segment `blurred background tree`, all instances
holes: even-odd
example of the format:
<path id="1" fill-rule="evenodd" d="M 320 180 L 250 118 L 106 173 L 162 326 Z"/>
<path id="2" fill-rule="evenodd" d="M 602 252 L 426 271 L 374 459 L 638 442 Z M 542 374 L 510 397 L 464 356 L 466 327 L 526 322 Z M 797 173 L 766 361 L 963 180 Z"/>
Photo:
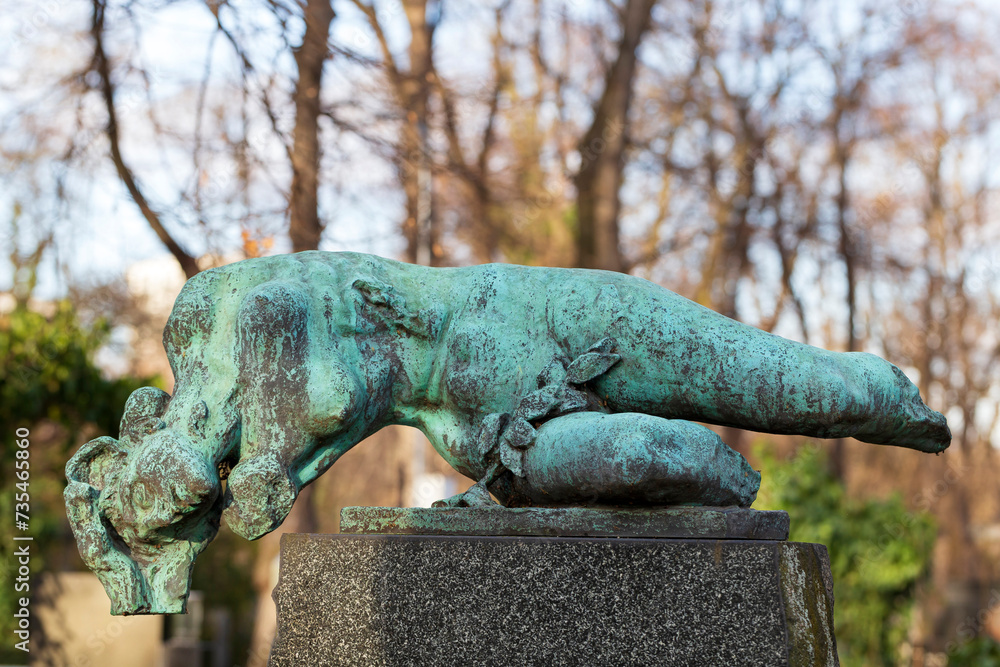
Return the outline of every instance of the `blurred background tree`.
<path id="1" fill-rule="evenodd" d="M 64 519 L 62 470 L 69 455 L 90 436 L 100 433 L 117 434 L 123 401 L 137 387 L 154 382 L 148 378 L 105 379 L 93 362 L 93 354 L 106 338 L 110 326 L 103 320 L 83 325 L 70 301 L 59 301 L 46 316 L 28 309 L 25 303 L 0 316 L 0 420 L 3 428 L 0 461 L 0 510 L 13 527 L 14 511 L 16 429 L 23 427 L 30 429 L 28 492 L 30 496 L 29 533 L 33 538 L 33 568 L 36 573 L 48 569 L 59 570 L 76 565 L 64 545 L 73 538 Z M 0 607 L 11 612 L 0 617 L 0 632 L 11 638 L 17 621 L 12 616 L 17 596 L 12 568 L 6 565 L 0 578 Z M 0 542 L 0 559 L 9 564 L 16 562 L 13 552 L 19 544 L 8 538 Z M 6 641 L 0 649 L 0 661 L 21 660 L 22 654 Z"/>
<path id="2" fill-rule="evenodd" d="M 121 376 L 167 371 L 155 340 L 182 276 L 242 257 L 312 248 L 367 251 L 437 266 L 497 261 L 621 270 L 650 279 L 744 322 L 829 349 L 870 351 L 886 357 L 916 381 L 929 405 L 947 414 L 956 441 L 937 459 L 846 441 L 828 443 L 776 502 L 801 511 L 792 528 L 829 544 L 838 584 L 838 636 L 845 664 L 962 664 L 988 652 L 1000 622 L 977 622 L 1000 581 L 1000 501 L 995 490 L 1000 410 L 1000 224 L 997 214 L 1000 84 L 1000 11 L 993 3 L 932 0 L 905 3 L 765 0 L 335 0 L 202 1 L 94 0 L 57 11 L 45 4 L 11 7 L 0 85 L 7 96 L 0 105 L 0 211 L 7 212 L 12 261 L 0 278 L 2 287 L 71 298 L 114 325 L 98 359 Z M 399 430 L 354 450 L 320 481 L 282 529 L 334 531 L 340 504 L 407 504 L 423 476 L 444 471 L 423 443 Z M 269 642 L 269 577 L 278 542 L 275 534 L 254 547 L 258 624 L 248 664 L 259 664 Z M 776 479 L 800 442 L 775 438 L 770 455 L 748 451 L 751 435 L 725 428 L 724 438 Z M 907 517 L 883 555 L 900 558 L 872 568 L 858 548 L 891 530 Z M 36 419 L 4 379 L 3 394 L 18 424 Z M 128 264 L 167 251 L 175 265 L 147 264 L 144 283 Z M 102 388 L 109 410 L 124 403 Z"/>

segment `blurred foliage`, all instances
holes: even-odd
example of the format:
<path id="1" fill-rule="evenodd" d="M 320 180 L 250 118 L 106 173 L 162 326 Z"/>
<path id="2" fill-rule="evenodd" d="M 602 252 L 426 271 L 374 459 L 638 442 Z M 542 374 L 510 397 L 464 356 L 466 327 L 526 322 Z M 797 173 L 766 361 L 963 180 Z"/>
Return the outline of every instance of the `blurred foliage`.
<path id="1" fill-rule="evenodd" d="M 897 494 L 885 499 L 861 499 L 849 497 L 840 481 L 832 474 L 824 451 L 814 444 L 804 445 L 789 459 L 780 459 L 772 448 L 763 443 L 755 448 L 754 457 L 765 472 L 755 509 L 783 509 L 791 516 L 790 540 L 824 544 L 829 550 L 834 585 L 836 634 L 839 656 L 843 667 L 893 665 L 900 663 L 899 649 L 906 641 L 918 583 L 927 575 L 936 532 L 935 522 L 930 514 L 909 512 Z"/>
<path id="2" fill-rule="evenodd" d="M 129 393 L 148 381 L 126 378 L 108 381 L 93 363 L 93 355 L 108 337 L 111 328 L 105 320 L 99 320 L 89 327 L 82 326 L 70 301 L 60 301 L 50 318 L 21 306 L 0 321 L 0 424 L 3 424 L 5 461 L 12 455 L 10 448 L 16 426 L 38 423 L 40 419 L 50 419 L 71 429 L 86 424 L 94 424 L 103 432 L 116 436 L 121 413 Z"/>
<path id="3" fill-rule="evenodd" d="M 58 303 L 51 317 L 20 307 L 0 319 L 0 421 L 3 425 L 3 446 L 0 461 L 0 515 L 13 533 L 15 431 L 19 428 L 30 429 L 30 534 L 33 538 L 31 554 L 32 575 L 80 563 L 63 509 L 62 492 L 65 486 L 62 468 L 85 429 L 117 437 L 120 418 L 129 393 L 143 385 L 162 385 L 158 378 L 125 378 L 108 380 L 94 363 L 94 355 L 111 333 L 106 319 L 85 326 L 71 304 L 65 301 Z M 193 574 L 193 588 L 203 591 L 206 611 L 221 606 L 233 614 L 234 658 L 242 658 L 249 646 L 256 592 L 249 582 L 256 545 L 236 537 L 224 526 L 213 546 L 202 555 Z M 0 635 L 12 637 L 15 598 L 23 595 L 14 591 L 13 572 L 5 568 L 13 560 L 11 539 L 0 540 L 0 559 L 5 565 L 0 580 Z M 29 657 L 6 642 L 0 649 L 0 663 L 18 664 Z M 41 638 L 32 633 L 32 648 Z"/>
<path id="4" fill-rule="evenodd" d="M 107 338 L 111 329 L 105 320 L 85 327 L 68 301 L 57 303 L 54 313 L 48 317 L 21 306 L 0 318 L 0 420 L 3 444 L 0 456 L 0 506 L 5 536 L 14 533 L 14 483 L 15 433 L 20 427 L 29 429 L 29 484 L 30 502 L 31 568 L 33 577 L 55 561 L 74 562 L 76 548 L 69 533 L 62 502 L 64 483 L 62 467 L 85 426 L 115 435 L 128 393 L 150 381 L 146 379 L 106 379 L 93 362 L 94 355 Z M 13 541 L 7 538 L 0 540 L 0 561 L 4 563 L 0 585 L 0 636 L 12 637 L 15 598 L 25 595 L 14 590 Z M 28 655 L 12 647 L 13 642 L 5 641 L 0 650 L 0 662 L 24 661 Z M 37 646 L 37 638 L 33 633 L 31 646 Z"/>
<path id="5" fill-rule="evenodd" d="M 994 667 L 1000 664 L 1000 644 L 987 637 L 980 636 L 958 646 L 954 651 L 949 653 L 948 662 L 948 667 Z"/>

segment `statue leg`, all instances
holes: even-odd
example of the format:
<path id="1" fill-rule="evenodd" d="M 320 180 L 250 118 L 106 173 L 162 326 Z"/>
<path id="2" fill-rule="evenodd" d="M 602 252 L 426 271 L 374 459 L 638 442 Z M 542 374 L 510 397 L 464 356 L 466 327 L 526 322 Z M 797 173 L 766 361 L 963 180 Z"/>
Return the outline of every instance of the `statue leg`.
<path id="1" fill-rule="evenodd" d="M 751 506 L 762 478 L 741 455 L 724 444 L 717 434 L 706 428 L 683 420 L 670 420 L 638 413 L 609 414 L 582 412 L 562 416 L 544 423 L 538 429 L 535 444 L 523 452 L 524 477 L 506 476 L 490 489 L 509 505 L 672 505 Z"/>
<path id="2" fill-rule="evenodd" d="M 853 436 L 868 442 L 904 446 L 935 453 L 947 447 L 951 436 L 943 416 L 924 405 L 915 386 L 893 365 L 873 355 L 862 353 L 837 353 L 790 341 L 729 319 L 649 283 L 631 291 L 626 303 L 628 316 L 616 318 L 605 334 L 617 340 L 622 362 L 594 383 L 613 411 L 633 411 L 775 433 L 798 434 L 829 438 Z"/>
<path id="3" fill-rule="evenodd" d="M 304 294 L 286 283 L 274 282 L 262 285 L 250 292 L 241 305 L 238 317 L 237 365 L 243 417 L 239 461 L 228 478 L 225 517 L 233 531 L 248 539 L 257 539 L 280 525 L 290 510 L 299 490 L 292 477 L 290 469 L 298 455 L 309 446 L 309 439 L 301 429 L 307 413 L 308 300 Z"/>

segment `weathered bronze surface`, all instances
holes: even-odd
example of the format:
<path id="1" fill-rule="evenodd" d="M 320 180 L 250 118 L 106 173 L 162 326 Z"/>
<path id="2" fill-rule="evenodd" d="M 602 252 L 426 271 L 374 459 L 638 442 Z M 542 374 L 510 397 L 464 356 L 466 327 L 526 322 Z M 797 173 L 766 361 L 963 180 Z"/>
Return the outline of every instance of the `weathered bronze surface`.
<path id="1" fill-rule="evenodd" d="M 102 437 L 83 445 L 67 466 L 66 508 L 84 560 L 101 577 L 117 613 L 175 613 L 184 610 L 193 560 L 215 535 L 222 515 L 237 534 L 254 540 L 280 525 L 300 491 L 363 438 L 392 423 L 419 427 L 453 468 L 478 482 L 469 492 L 442 502 L 447 506 L 490 506 L 490 492 L 506 506 L 751 505 L 760 475 L 710 430 L 685 420 L 820 437 L 848 437 L 935 453 L 947 448 L 951 438 L 944 416 L 925 407 L 917 390 L 895 366 L 870 354 L 831 352 L 792 342 L 728 319 L 647 281 L 617 273 L 495 265 L 460 268 L 427 268 L 354 253 L 309 252 L 242 262 L 198 274 L 182 289 L 163 335 L 176 382 L 173 397 L 151 387 L 136 391 L 127 403 L 119 440 Z"/>
<path id="2" fill-rule="evenodd" d="M 343 534 L 507 536 L 660 538 L 787 540 L 789 531 L 789 517 L 785 511 L 762 511 L 736 507 L 680 507 L 602 508 L 581 507 L 541 508 L 536 507 L 508 508 L 494 506 L 490 507 L 438 508 L 348 507 L 342 509 L 340 525 Z"/>

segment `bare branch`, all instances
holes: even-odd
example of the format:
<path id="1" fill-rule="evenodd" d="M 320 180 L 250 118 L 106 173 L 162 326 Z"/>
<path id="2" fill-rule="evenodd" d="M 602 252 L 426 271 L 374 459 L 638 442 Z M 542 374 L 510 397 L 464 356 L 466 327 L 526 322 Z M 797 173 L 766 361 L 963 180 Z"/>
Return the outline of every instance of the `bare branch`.
<path id="1" fill-rule="evenodd" d="M 104 0 L 93 0 L 92 36 L 94 41 L 94 67 L 100 79 L 101 90 L 108 117 L 106 131 L 109 141 L 112 160 L 120 179 L 127 189 L 149 225 L 180 264 L 185 274 L 189 278 L 197 274 L 200 270 L 194 257 L 190 255 L 180 246 L 163 225 L 158 214 L 151 206 L 141 190 L 132 172 L 126 164 L 121 152 L 119 129 L 114 101 L 114 88 L 111 80 L 110 67 L 103 43 L 105 6 Z"/>

